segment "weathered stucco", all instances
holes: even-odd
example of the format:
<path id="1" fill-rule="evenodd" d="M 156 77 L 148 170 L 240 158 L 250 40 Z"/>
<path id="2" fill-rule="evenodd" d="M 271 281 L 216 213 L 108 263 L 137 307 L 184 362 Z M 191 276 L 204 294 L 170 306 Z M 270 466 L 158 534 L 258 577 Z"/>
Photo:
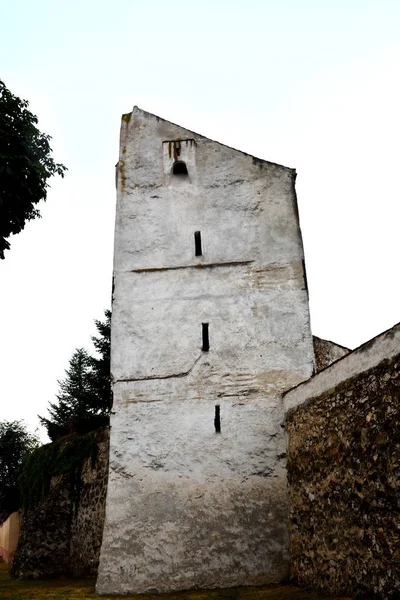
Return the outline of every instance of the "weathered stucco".
<path id="1" fill-rule="evenodd" d="M 112 328 L 112 373 L 114 381 L 114 413 L 111 423 L 110 469 L 106 516 L 97 587 L 99 593 L 133 593 L 254 584 L 280 580 L 288 573 L 287 498 L 281 392 L 311 376 L 313 368 L 313 350 L 303 266 L 303 254 L 294 187 L 295 171 L 248 156 L 135 108 L 122 122 L 120 159 L 117 168 L 117 201 Z M 209 323 L 210 350 L 202 351 L 202 323 Z M 173 175 L 172 168 L 176 159 L 186 162 L 188 175 Z M 200 230 L 203 254 L 195 257 L 194 234 Z M 220 406 L 220 434 L 215 430 L 216 405 Z"/>
<path id="2" fill-rule="evenodd" d="M 396 599 L 400 597 L 400 539 L 399 534 L 400 512 L 399 502 L 400 482 L 400 324 L 333 364 L 330 378 L 322 372 L 307 383 L 288 393 L 297 407 L 290 410 L 287 416 L 288 448 L 288 472 L 290 495 L 290 542 L 292 575 L 300 583 L 318 588 L 328 594 L 344 594 L 359 598 Z M 332 386 L 334 373 L 336 382 Z"/>

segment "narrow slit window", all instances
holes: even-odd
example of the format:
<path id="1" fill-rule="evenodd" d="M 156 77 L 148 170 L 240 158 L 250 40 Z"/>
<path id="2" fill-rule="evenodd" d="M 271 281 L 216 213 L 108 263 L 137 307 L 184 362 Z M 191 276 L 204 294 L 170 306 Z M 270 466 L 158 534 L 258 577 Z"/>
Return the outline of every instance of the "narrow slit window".
<path id="1" fill-rule="evenodd" d="M 202 256 L 202 250 L 201 233 L 200 231 L 196 231 L 194 232 L 195 248 L 195 256 Z"/>
<path id="2" fill-rule="evenodd" d="M 209 351 L 209 346 L 210 348 L 209 341 L 209 324 L 207 323 L 202 323 L 202 350 L 205 351 Z"/>
<path id="3" fill-rule="evenodd" d="M 220 405 L 215 405 L 215 415 L 214 420 L 215 432 L 220 434 L 221 430 L 220 409 Z"/>

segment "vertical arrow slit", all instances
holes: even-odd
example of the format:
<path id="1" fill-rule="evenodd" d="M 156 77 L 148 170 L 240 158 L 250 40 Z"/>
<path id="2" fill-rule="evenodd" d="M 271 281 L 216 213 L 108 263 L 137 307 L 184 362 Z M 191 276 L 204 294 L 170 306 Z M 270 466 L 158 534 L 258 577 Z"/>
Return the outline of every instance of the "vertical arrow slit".
<path id="1" fill-rule="evenodd" d="M 215 432 L 220 434 L 221 430 L 220 411 L 220 405 L 215 405 L 215 416 L 214 420 Z"/>
<path id="2" fill-rule="evenodd" d="M 202 254 L 202 250 L 201 233 L 200 231 L 196 231 L 194 232 L 195 248 L 195 256 L 201 256 Z"/>

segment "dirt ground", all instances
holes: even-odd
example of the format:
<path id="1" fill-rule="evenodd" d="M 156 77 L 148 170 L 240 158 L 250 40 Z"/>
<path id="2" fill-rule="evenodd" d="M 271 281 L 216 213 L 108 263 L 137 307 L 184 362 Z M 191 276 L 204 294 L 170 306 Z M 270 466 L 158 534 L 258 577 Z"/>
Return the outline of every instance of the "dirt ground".
<path id="1" fill-rule="evenodd" d="M 94 599 L 115 600 L 119 598 L 127 598 L 127 596 L 104 596 L 100 597 L 95 594 L 93 580 L 71 580 L 67 579 L 47 580 L 16 580 L 11 578 L 8 573 L 8 565 L 0 562 L 0 600 L 87 600 Z M 135 600 L 321 600 L 326 597 L 314 592 L 303 590 L 291 585 L 260 587 L 250 587 L 219 590 L 182 592 L 170 594 L 157 595 L 135 596 Z M 340 599 L 331 597 L 330 600 L 338 600 Z"/>

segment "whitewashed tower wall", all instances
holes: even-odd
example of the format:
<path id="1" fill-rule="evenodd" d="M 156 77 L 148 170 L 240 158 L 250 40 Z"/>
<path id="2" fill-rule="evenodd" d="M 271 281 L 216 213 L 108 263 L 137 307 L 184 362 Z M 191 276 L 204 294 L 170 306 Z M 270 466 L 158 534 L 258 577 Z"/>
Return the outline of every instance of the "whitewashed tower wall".
<path id="1" fill-rule="evenodd" d="M 281 392 L 311 376 L 313 367 L 313 352 L 293 170 L 255 158 L 198 135 L 136 108 L 122 119 L 120 156 L 117 168 L 117 201 L 112 328 L 112 372 L 114 383 L 114 403 L 111 432 L 110 469 L 106 517 L 97 588 L 100 593 L 131 593 L 260 584 L 279 580 L 287 574 L 288 552 L 285 446 Z M 188 175 L 172 173 L 176 161 L 186 163 Z M 196 255 L 195 234 L 201 238 L 201 255 Z"/>

